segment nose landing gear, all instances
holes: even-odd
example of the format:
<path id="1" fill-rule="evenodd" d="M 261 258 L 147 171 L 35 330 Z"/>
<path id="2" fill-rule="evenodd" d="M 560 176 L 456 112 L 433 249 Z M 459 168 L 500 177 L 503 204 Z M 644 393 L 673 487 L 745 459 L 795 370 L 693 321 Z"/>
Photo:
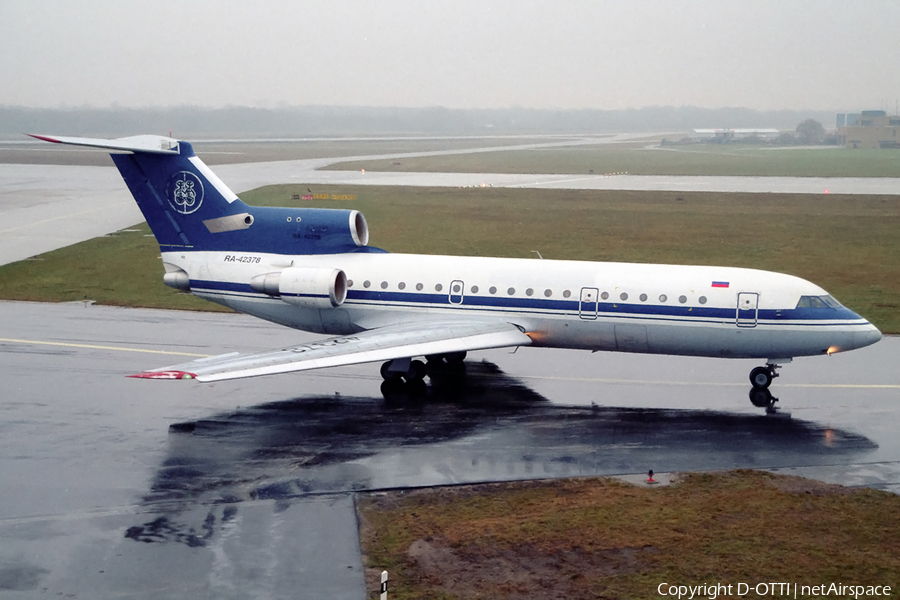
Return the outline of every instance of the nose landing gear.
<path id="1" fill-rule="evenodd" d="M 776 370 L 782 366 L 780 363 L 790 362 L 790 359 L 781 359 L 779 360 L 769 360 L 765 366 L 757 367 L 751 370 L 749 377 L 752 387 L 749 393 L 749 397 L 752 404 L 757 407 L 766 408 L 766 412 L 771 414 L 776 412 L 775 404 L 779 399 L 774 397 L 768 389 L 774 379 L 779 376 Z"/>
<path id="2" fill-rule="evenodd" d="M 768 363 L 767 365 L 758 367 L 751 370 L 749 377 L 751 383 L 754 389 L 763 390 L 767 389 L 771 384 L 774 378 L 778 377 L 779 375 L 776 370 L 782 365 L 772 363 Z"/>

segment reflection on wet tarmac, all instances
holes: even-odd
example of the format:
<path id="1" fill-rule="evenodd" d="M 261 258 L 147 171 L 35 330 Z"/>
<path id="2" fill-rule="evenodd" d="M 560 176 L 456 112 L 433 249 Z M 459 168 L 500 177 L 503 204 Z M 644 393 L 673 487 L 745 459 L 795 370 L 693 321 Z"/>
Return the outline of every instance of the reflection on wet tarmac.
<path id="1" fill-rule="evenodd" d="M 466 373 L 439 377 L 424 394 L 393 390 L 386 398 L 312 396 L 265 404 L 201 420 L 171 425 L 168 453 L 142 503 L 155 518 L 127 530 L 126 537 L 143 542 L 174 541 L 200 547 L 235 518 L 241 503 L 271 499 L 286 507 L 299 498 L 350 491 L 505 480 L 660 471 L 674 471 L 851 463 L 878 446 L 866 437 L 802 420 L 701 410 L 642 409 L 607 407 L 566 407 L 552 404 L 489 362 L 468 363 Z"/>

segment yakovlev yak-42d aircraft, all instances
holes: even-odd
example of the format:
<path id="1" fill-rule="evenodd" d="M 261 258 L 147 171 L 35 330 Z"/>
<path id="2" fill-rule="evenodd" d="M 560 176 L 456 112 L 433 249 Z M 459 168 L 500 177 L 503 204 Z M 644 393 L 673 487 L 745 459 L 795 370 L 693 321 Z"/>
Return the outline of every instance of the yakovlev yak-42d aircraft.
<path id="1" fill-rule="evenodd" d="M 527 346 L 767 360 L 750 372 L 753 404 L 769 406 L 774 400 L 768 390 L 778 366 L 798 356 L 825 355 L 867 346 L 882 339 L 879 330 L 812 283 L 794 276 L 743 268 L 395 254 L 368 246 L 368 224 L 357 210 L 256 207 L 245 205 L 194 153 L 190 143 L 160 136 L 139 136 L 110 140 L 85 138 L 34 136 L 45 141 L 110 149 L 114 161 L 159 243 L 166 285 L 245 313 L 296 329 L 335 336 L 321 341 L 255 354 L 229 354 L 145 372 L 137 377 L 215 381 L 379 361 L 384 378 L 420 382 L 429 370 L 417 356 L 440 362 L 460 362 L 468 351 L 505 347 Z"/>

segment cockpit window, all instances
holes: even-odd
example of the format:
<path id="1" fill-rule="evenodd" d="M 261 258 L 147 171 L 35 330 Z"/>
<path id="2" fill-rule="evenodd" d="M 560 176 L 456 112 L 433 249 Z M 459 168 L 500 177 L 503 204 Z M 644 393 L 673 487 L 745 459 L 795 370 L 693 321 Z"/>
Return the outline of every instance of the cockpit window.
<path id="1" fill-rule="evenodd" d="M 840 308 L 843 306 L 839 302 L 829 295 L 821 297 L 822 301 L 830 308 Z"/>
<path id="2" fill-rule="evenodd" d="M 801 297 L 796 308 L 840 308 L 841 304 L 837 302 L 834 298 L 829 295 L 824 296 L 801 296 Z"/>

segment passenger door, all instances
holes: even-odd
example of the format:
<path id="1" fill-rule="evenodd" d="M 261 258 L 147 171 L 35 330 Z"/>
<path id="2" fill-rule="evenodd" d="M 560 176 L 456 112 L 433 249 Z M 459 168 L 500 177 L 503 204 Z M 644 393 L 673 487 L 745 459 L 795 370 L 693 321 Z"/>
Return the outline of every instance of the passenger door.
<path id="1" fill-rule="evenodd" d="M 449 290 L 449 304 L 459 305 L 462 304 L 464 296 L 464 283 L 460 280 L 454 280 L 450 283 Z"/>
<path id="2" fill-rule="evenodd" d="M 596 288 L 588 288 L 586 287 L 581 289 L 581 292 L 579 306 L 579 315 L 581 319 L 590 320 L 597 319 L 598 311 L 598 306 L 599 290 Z"/>
<path id="3" fill-rule="evenodd" d="M 742 292 L 738 294 L 738 300 L 736 316 L 736 326 L 750 328 L 757 326 L 758 308 L 758 302 L 759 294 L 751 292 Z"/>

